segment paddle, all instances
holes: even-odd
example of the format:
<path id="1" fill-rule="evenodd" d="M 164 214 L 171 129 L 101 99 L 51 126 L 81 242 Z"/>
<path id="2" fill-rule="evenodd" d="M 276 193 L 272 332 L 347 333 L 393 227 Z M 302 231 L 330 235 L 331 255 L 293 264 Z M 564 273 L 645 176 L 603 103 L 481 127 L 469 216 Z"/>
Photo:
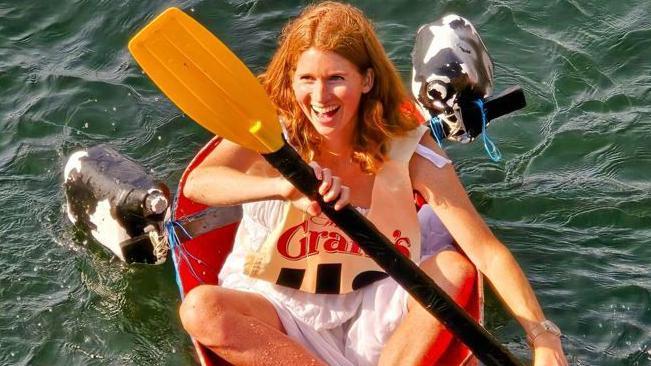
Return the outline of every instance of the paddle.
<path id="1" fill-rule="evenodd" d="M 323 212 L 420 303 L 470 348 L 485 365 L 519 365 L 517 359 L 513 356 L 467 314 L 414 263 L 404 256 L 367 220 L 350 205 L 336 212 L 332 203 L 325 203 L 317 193 L 318 182 L 312 170 L 282 138 L 281 128 L 271 102 L 253 74 L 226 46 L 200 24 L 178 9 L 170 8 L 151 22 L 130 41 L 129 48 L 134 57 L 155 84 L 187 115 L 212 132 L 250 149 L 257 151 L 273 166 L 277 169 L 305 195 L 319 202 Z"/>

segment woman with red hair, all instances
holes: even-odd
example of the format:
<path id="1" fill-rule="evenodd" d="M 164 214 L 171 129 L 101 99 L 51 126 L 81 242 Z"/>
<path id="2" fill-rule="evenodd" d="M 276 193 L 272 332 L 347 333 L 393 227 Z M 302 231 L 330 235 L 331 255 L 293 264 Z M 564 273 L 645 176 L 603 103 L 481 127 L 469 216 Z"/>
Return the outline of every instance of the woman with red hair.
<path id="1" fill-rule="evenodd" d="M 274 103 L 285 130 L 286 139 L 310 164 L 321 181 L 319 192 L 326 202 L 334 202 L 337 210 L 350 202 L 463 307 L 470 296 L 476 266 L 490 282 L 528 334 L 535 351 L 535 365 L 567 365 L 558 334 L 549 325 L 524 274 L 508 250 L 496 239 L 470 202 L 449 160 L 405 105 L 409 98 L 395 69 L 385 53 L 370 22 L 356 7 L 331 1 L 309 6 L 283 29 L 278 49 L 260 80 Z M 184 189 L 185 196 L 208 205 L 242 204 L 244 213 L 232 250 L 220 274 L 220 286 L 200 286 L 188 292 L 180 311 L 184 327 L 198 341 L 233 364 L 415 365 L 436 363 L 447 344 L 451 343 L 451 335 L 353 243 L 339 228 L 322 215 L 317 204 L 303 196 L 256 153 L 224 140 L 189 176 Z M 414 190 L 420 192 L 429 203 L 416 214 L 411 196 Z M 456 241 L 468 258 L 453 249 L 451 242 Z"/>

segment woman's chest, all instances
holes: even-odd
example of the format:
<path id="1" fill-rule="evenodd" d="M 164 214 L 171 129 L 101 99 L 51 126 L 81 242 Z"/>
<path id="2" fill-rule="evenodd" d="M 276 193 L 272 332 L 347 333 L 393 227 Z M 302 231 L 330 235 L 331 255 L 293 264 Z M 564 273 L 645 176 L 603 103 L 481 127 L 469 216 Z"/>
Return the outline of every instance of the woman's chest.
<path id="1" fill-rule="evenodd" d="M 368 208 L 371 206 L 373 190 L 376 176 L 373 174 L 364 173 L 359 169 L 337 169 L 332 169 L 332 174 L 340 178 L 342 185 L 348 187 L 350 191 L 350 197 L 349 201 L 353 206 L 363 208 Z"/>

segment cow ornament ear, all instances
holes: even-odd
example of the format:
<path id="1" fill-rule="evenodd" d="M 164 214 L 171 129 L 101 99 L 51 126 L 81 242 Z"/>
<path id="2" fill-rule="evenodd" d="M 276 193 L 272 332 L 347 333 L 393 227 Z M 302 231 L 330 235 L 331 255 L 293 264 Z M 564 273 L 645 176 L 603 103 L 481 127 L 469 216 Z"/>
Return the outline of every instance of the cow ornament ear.
<path id="1" fill-rule="evenodd" d="M 493 63 L 483 42 L 474 26 L 466 19 L 457 15 L 448 15 L 436 21 L 422 26 L 417 31 L 412 57 L 412 92 L 427 120 L 437 119 L 438 126 L 432 134 L 438 134 L 437 140 L 445 138 L 464 143 L 470 142 L 482 132 L 491 119 L 525 106 L 524 95 L 519 87 L 512 88 L 499 96 L 500 102 L 495 104 L 497 97 L 489 98 L 493 91 Z"/>

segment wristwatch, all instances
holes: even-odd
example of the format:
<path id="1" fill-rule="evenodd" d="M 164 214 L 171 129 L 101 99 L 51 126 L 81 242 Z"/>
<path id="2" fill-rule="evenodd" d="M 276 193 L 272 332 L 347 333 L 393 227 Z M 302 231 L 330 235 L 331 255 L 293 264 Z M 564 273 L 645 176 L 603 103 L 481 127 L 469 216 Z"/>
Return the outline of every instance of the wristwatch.
<path id="1" fill-rule="evenodd" d="M 544 320 L 532 328 L 529 334 L 527 334 L 527 341 L 531 347 L 533 347 L 535 339 L 541 335 L 545 333 L 550 333 L 558 337 L 562 335 L 560 328 L 556 324 L 549 320 Z"/>

